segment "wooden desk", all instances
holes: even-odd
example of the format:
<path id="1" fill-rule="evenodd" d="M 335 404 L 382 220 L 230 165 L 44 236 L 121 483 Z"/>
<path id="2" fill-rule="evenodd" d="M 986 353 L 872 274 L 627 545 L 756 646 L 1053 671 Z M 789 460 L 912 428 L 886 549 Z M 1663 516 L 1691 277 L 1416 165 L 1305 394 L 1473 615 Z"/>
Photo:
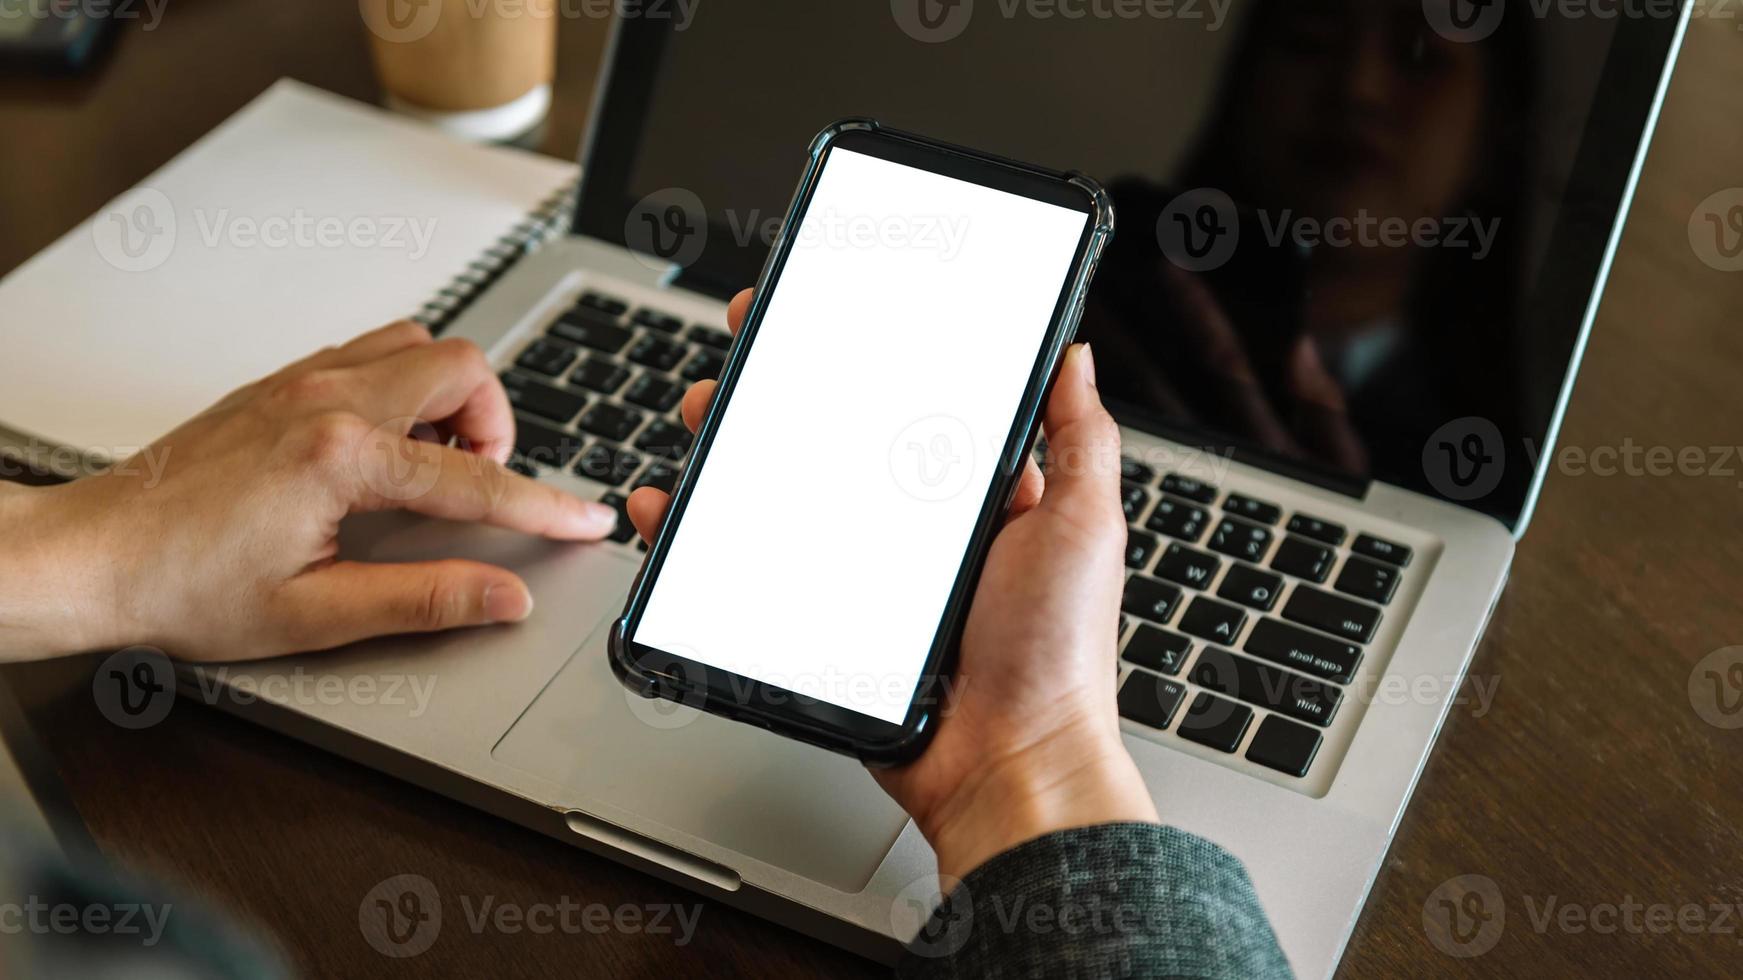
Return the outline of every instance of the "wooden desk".
<path id="1" fill-rule="evenodd" d="M 1537 931 L 1531 917 L 1550 899 L 1579 906 L 1735 902 L 1743 895 L 1743 731 L 1712 728 L 1691 708 L 1688 677 L 1702 656 L 1743 638 L 1743 461 L 1733 475 L 1647 477 L 1553 474 L 1473 672 L 1499 686 L 1490 712 L 1455 708 L 1344 959 L 1342 975 L 1725 975 L 1735 971 L 1738 936 Z M 100 719 L 89 696 L 90 663 L 73 661 L 6 671 L 93 837 L 115 859 L 183 886 L 257 923 L 308 976 L 879 975 L 879 968 L 755 918 L 709 904 L 690 947 L 647 935 L 472 934 L 458 901 L 694 904 L 688 893 L 209 710 L 182 706 L 161 726 L 127 735 Z M 156 32 L 129 31 L 103 72 L 79 81 L 6 80 L 0 94 L 0 269 L 12 267 L 155 168 L 284 73 L 365 100 L 378 96 L 352 2 L 192 1 L 172 5 Z M 1743 37 L 1735 21 L 1697 20 L 1661 123 L 1562 439 L 1566 446 L 1723 446 L 1743 443 L 1743 273 L 1718 273 L 1699 262 L 1685 235 L 1692 209 L 1711 193 L 1743 182 Z M 444 895 L 447 921 L 433 951 L 410 960 L 387 960 L 367 944 L 357 925 L 358 902 L 380 880 L 406 872 L 427 876 Z M 1425 938 L 1424 905 L 1440 882 L 1466 873 L 1492 877 L 1507 903 L 1506 932 L 1492 951 L 1470 961 L 1448 959 Z M 566 156 L 578 143 L 603 25 L 582 21 L 565 24 L 558 107 L 544 148 Z"/>

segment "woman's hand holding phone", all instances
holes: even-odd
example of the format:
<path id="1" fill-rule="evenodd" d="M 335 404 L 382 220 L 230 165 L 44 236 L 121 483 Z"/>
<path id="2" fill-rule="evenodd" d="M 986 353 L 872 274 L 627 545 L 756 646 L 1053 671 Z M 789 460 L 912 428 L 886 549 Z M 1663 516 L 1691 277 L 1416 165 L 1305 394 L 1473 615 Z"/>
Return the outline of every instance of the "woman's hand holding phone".
<path id="1" fill-rule="evenodd" d="M 1045 413 L 1049 468 L 1045 477 L 1031 462 L 986 563 L 965 625 L 957 673 L 950 683 L 937 735 L 918 760 L 898 768 L 873 770 L 880 784 L 911 814 L 938 854 L 941 875 L 960 878 L 1003 850 L 1052 831 L 1114 821 L 1157 821 L 1155 806 L 1119 736 L 1114 667 L 1126 528 L 1119 502 L 1119 430 L 1099 400 L 1089 348 L 1078 344 L 1066 355 Z M 631 495 L 627 509 L 640 534 L 651 540 L 670 500 L 658 489 L 644 488 Z M 714 381 L 703 381 L 687 391 L 682 407 L 683 420 L 695 431 L 714 393 Z M 727 324 L 736 334 L 751 303 L 748 289 L 730 303 Z"/>

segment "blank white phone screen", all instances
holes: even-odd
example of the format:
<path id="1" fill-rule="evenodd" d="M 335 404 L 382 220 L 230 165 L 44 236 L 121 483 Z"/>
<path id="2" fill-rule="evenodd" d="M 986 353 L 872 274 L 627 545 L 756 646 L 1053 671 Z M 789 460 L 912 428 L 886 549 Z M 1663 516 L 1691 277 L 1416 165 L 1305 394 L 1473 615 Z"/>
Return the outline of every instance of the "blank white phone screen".
<path id="1" fill-rule="evenodd" d="M 899 725 L 907 712 L 1076 250 L 1089 214 L 839 148 L 830 152 L 739 379 L 632 639 L 656 649 Z"/>

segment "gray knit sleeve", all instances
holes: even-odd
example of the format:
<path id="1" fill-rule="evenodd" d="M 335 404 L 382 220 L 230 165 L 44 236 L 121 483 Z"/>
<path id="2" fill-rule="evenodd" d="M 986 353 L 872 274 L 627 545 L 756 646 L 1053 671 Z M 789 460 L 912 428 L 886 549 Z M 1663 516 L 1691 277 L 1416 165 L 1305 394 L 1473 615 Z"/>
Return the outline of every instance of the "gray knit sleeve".
<path id="1" fill-rule="evenodd" d="M 1141 823 L 1116 823 L 1056 832 L 1017 846 L 974 870 L 948 896 L 910 944 L 896 972 L 903 980 L 955 980 L 959 978 L 1120 977 L 1268 978 L 1292 975 L 1241 863 L 1216 844 L 1173 828 Z"/>

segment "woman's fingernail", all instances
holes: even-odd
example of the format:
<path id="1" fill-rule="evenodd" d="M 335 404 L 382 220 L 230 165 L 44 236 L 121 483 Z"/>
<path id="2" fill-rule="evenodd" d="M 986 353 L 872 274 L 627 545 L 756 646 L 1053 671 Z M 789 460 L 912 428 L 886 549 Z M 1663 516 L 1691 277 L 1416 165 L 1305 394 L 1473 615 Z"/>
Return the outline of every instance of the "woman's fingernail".
<path id="1" fill-rule="evenodd" d="M 582 511 L 585 521 L 592 527 L 604 533 L 608 533 L 615 528 L 619 516 L 616 508 L 604 503 L 593 501 L 584 501 Z"/>
<path id="2" fill-rule="evenodd" d="M 521 584 L 497 584 L 488 588 L 484 597 L 484 609 L 486 618 L 491 622 L 502 623 L 518 622 L 527 618 L 532 610 L 533 601 L 529 591 Z"/>
<path id="3" fill-rule="evenodd" d="M 1090 344 L 1086 342 L 1077 345 L 1077 350 L 1079 362 L 1079 368 L 1085 381 L 1092 387 L 1096 385 L 1096 376 L 1094 360 Z"/>

